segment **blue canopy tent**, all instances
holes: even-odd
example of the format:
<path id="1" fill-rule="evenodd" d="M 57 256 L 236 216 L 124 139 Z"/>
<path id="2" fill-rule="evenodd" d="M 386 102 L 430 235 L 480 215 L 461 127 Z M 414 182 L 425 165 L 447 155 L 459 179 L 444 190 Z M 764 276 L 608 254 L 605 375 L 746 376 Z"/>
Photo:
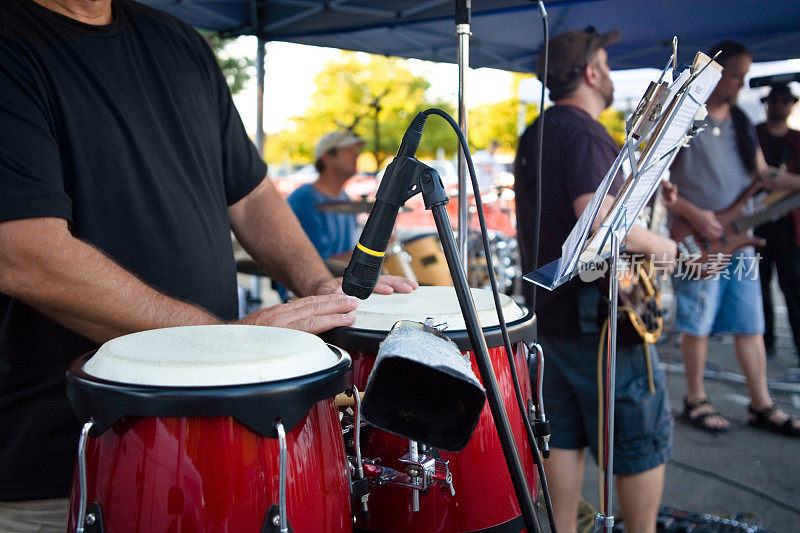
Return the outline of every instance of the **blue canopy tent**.
<path id="1" fill-rule="evenodd" d="M 457 59 L 453 0 L 143 0 L 148 4 L 171 13 L 196 26 L 235 35 L 249 34 L 258 35 L 269 41 L 281 41 L 454 63 Z M 615 47 L 610 66 L 615 69 L 662 66 L 675 34 L 679 38 L 685 61 L 698 49 L 703 50 L 715 42 L 730 38 L 740 41 L 753 51 L 756 62 L 800 57 L 800 0 L 552 0 L 544 2 L 549 15 L 551 36 L 568 29 L 581 29 L 592 24 L 601 31 L 615 28 L 622 30 L 623 38 Z M 537 54 L 542 42 L 542 30 L 536 3 L 528 0 L 472 0 L 471 12 L 470 67 L 489 67 L 533 73 Z"/>

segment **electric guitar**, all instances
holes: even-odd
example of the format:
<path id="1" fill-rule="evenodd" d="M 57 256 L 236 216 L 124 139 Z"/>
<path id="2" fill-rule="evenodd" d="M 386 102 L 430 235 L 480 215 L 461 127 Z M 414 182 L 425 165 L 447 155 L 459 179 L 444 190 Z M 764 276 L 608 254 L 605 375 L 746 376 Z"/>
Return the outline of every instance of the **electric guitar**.
<path id="1" fill-rule="evenodd" d="M 768 206 L 761 208 L 750 214 L 745 214 L 744 210 L 749 199 L 764 188 L 758 181 L 749 186 L 729 208 L 716 212 L 716 216 L 724 229 L 722 238 L 716 239 L 706 239 L 697 234 L 686 219 L 679 216 L 672 225 L 671 236 L 678 243 L 679 255 L 685 267 L 690 264 L 698 265 L 697 272 L 700 277 L 707 278 L 729 265 L 732 254 L 746 246 L 763 246 L 766 241 L 750 234 L 751 229 L 778 218 L 800 206 L 800 194 L 794 194 L 785 197 Z"/>
<path id="2" fill-rule="evenodd" d="M 662 289 L 660 283 L 658 270 L 649 257 L 638 255 L 621 257 L 622 263 L 627 263 L 627 267 L 620 269 L 619 280 L 619 297 L 621 309 L 628 317 L 636 333 L 647 343 L 655 343 L 660 337 L 663 331 Z M 650 210 L 649 220 L 646 220 L 646 227 L 652 231 L 657 231 L 663 221 L 665 210 L 661 200 L 661 188 L 656 191 Z"/>

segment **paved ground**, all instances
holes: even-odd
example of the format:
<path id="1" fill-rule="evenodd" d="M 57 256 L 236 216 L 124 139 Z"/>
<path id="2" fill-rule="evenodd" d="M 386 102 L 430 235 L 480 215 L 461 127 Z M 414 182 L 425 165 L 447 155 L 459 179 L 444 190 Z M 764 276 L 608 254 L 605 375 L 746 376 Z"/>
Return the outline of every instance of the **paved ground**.
<path id="1" fill-rule="evenodd" d="M 679 420 L 686 388 L 682 369 L 678 335 L 668 335 L 665 341 L 658 346 L 660 359 L 667 370 L 668 385 L 675 422 L 673 459 L 668 463 L 663 504 L 685 510 L 727 517 L 739 515 L 744 522 L 777 532 L 800 532 L 800 439 L 773 434 L 747 426 L 747 398 L 735 357 L 731 338 L 711 338 L 708 365 L 707 389 L 716 406 L 731 422 L 731 431 L 721 435 L 713 435 L 687 425 Z M 774 356 L 768 359 L 768 376 L 771 381 L 773 398 L 789 413 L 800 416 L 800 368 L 783 307 L 777 307 L 778 341 Z M 594 506 L 598 505 L 596 469 L 592 464 L 585 483 L 584 498 Z"/>

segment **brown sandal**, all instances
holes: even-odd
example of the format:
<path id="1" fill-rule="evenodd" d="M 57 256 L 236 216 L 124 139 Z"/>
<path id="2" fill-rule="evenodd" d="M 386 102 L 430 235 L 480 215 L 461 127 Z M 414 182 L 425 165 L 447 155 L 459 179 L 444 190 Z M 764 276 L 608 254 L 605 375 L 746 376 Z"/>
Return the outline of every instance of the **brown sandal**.
<path id="1" fill-rule="evenodd" d="M 751 426 L 772 431 L 781 434 L 791 436 L 800 436 L 800 429 L 795 426 L 796 417 L 787 414 L 787 419 L 782 423 L 778 423 L 771 420 L 771 416 L 780 409 L 775 403 L 770 407 L 760 410 L 753 409 L 752 406 L 748 405 L 748 410 L 751 416 L 748 420 L 748 424 Z"/>
<path id="2" fill-rule="evenodd" d="M 709 425 L 707 422 L 708 417 L 717 416 L 724 418 L 713 406 L 711 402 L 708 398 L 704 398 L 691 402 L 684 398 L 684 410 L 681 416 L 682 420 L 695 427 L 715 434 L 727 432 L 730 426 L 719 427 Z M 699 414 L 693 417 L 691 416 L 691 412 L 697 408 L 706 405 L 711 406 L 711 410 L 707 412 Z"/>

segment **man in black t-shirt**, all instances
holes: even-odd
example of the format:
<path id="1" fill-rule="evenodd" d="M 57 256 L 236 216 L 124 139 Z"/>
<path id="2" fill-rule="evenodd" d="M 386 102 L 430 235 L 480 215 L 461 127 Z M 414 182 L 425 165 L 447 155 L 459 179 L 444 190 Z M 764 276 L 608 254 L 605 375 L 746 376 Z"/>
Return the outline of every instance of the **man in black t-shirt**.
<path id="1" fill-rule="evenodd" d="M 785 298 L 789 320 L 796 349 L 800 356 L 800 207 L 784 217 L 756 228 L 755 233 L 766 240 L 766 245 L 759 250 L 761 257 L 759 264 L 765 322 L 764 341 L 769 354 L 774 347 L 775 336 L 773 304 L 770 288 L 773 264 L 776 268 L 779 284 Z M 767 121 L 756 126 L 759 143 L 767 164 L 794 173 L 800 173 L 800 131 L 789 128 L 787 121 L 798 99 L 787 85 L 775 85 L 762 101 L 766 103 Z"/>
<path id="2" fill-rule="evenodd" d="M 551 39 L 547 86 L 555 105 L 525 131 L 520 140 L 515 165 L 515 185 L 519 242 L 525 273 L 560 258 L 562 245 L 616 157 L 619 150 L 597 118 L 614 100 L 605 47 L 618 39 L 618 31 L 600 35 L 591 28 L 584 31 L 569 31 Z M 595 318 L 599 294 L 597 288 L 576 278 L 551 292 L 539 291 L 535 304 L 538 323 L 538 339 L 545 352 L 544 394 L 552 429 L 551 456 L 545 463 L 557 526 L 560 531 L 575 531 L 578 506 L 580 501 L 586 446 L 598 457 L 597 360 L 600 337 Z M 651 349 L 654 389 L 648 391 L 646 354 L 641 345 L 632 345 L 619 341 L 616 380 L 616 420 L 615 439 L 614 470 L 626 531 L 654 531 L 663 485 L 665 463 L 670 456 L 672 429 L 664 375 L 658 368 L 655 350 Z M 627 250 L 654 256 L 661 265 L 673 265 L 677 249 L 673 240 L 634 225 L 627 238 Z M 540 251 L 537 265 L 533 259 L 533 247 L 537 236 L 532 234 L 535 211 L 538 120 L 544 120 Z M 614 197 L 608 196 L 602 205 L 598 222 L 610 208 Z M 534 295 L 530 289 L 526 299 L 530 307 Z"/>
<path id="3" fill-rule="evenodd" d="M 340 281 L 332 278 L 287 205 L 266 176 L 267 169 L 247 137 L 213 54 L 195 30 L 172 17 L 129 0 L 2 0 L 0 8 L 0 272 L 0 531 L 25 531 L 38 526 L 63 531 L 80 427 L 65 396 L 65 372 L 70 361 L 110 339 L 130 332 L 173 326 L 237 321 L 236 278 L 230 231 L 269 274 L 305 298 L 252 313 L 239 323 L 278 326 L 316 332 L 351 324 L 356 301 L 340 293 Z M 398 277 L 381 281 L 377 290 L 409 292 L 414 287 Z"/>

